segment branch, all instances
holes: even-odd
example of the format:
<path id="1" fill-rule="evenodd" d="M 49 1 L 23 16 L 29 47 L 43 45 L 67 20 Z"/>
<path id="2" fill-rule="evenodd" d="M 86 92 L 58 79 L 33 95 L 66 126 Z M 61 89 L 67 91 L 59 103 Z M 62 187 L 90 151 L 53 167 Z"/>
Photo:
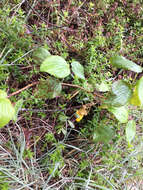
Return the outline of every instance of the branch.
<path id="1" fill-rule="evenodd" d="M 8 95 L 8 99 L 9 98 L 12 96 L 16 95 L 29 88 L 33 86 L 34 86 L 40 82 L 38 81 L 36 82 L 34 82 L 30 84 L 19 90 Z"/>

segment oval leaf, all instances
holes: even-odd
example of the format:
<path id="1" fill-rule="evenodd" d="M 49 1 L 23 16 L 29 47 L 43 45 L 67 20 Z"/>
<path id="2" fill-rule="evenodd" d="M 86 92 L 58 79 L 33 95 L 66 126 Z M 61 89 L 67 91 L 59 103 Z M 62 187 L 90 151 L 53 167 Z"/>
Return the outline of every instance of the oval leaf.
<path id="1" fill-rule="evenodd" d="M 112 107 L 108 108 L 108 112 L 109 111 L 114 114 L 114 115 L 119 122 L 122 123 L 126 123 L 128 120 L 128 109 L 127 111 L 126 107 L 122 106 L 123 107 Z"/>
<path id="2" fill-rule="evenodd" d="M 126 138 L 128 143 L 131 144 L 131 142 L 134 138 L 136 133 L 136 124 L 134 120 L 130 120 L 127 124 L 126 129 Z"/>
<path id="3" fill-rule="evenodd" d="M 95 129 L 93 136 L 93 140 L 96 142 L 110 143 L 108 142 L 113 138 L 114 134 L 114 133 L 113 129 L 109 126 L 106 126 L 102 125 L 104 126 L 100 126 Z"/>
<path id="4" fill-rule="evenodd" d="M 83 67 L 79 62 L 75 61 L 71 63 L 73 73 L 79 78 L 84 79 L 85 79 L 84 72 L 84 68 Z"/>
<path id="5" fill-rule="evenodd" d="M 0 128 L 4 127 L 7 123 L 8 124 L 9 121 L 13 118 L 15 111 L 9 99 L 5 98 L 1 98 L 0 101 Z"/>
<path id="6" fill-rule="evenodd" d="M 112 65 L 118 68 L 124 69 L 132 71 L 139 73 L 142 72 L 142 67 L 141 67 L 135 63 L 129 60 L 122 56 L 117 55 L 112 57 L 111 57 L 110 61 Z"/>
<path id="7" fill-rule="evenodd" d="M 141 77 L 137 82 L 137 83 L 134 90 L 133 95 L 131 98 L 130 102 L 132 105 L 139 106 L 143 105 L 143 77 Z"/>
<path id="8" fill-rule="evenodd" d="M 40 47 L 36 49 L 33 53 L 33 58 L 40 63 L 41 63 L 49 56 L 51 56 L 50 52 L 45 48 L 44 47 Z"/>
<path id="9" fill-rule="evenodd" d="M 7 97 L 7 93 L 5 91 L 1 90 L 0 91 L 0 98 L 6 98 Z"/>
<path id="10" fill-rule="evenodd" d="M 44 79 L 40 80 L 40 81 L 36 89 L 35 96 L 37 98 L 48 99 L 52 99 L 56 97 L 61 95 L 62 87 L 61 83 L 56 79 L 54 78 L 48 77 L 48 79 L 46 80 L 42 80 Z"/>
<path id="11" fill-rule="evenodd" d="M 112 86 L 112 90 L 111 94 L 112 93 L 105 102 L 105 104 L 108 104 L 112 106 L 119 106 L 119 107 L 123 106 L 127 103 L 128 103 L 132 95 L 132 91 L 128 83 L 124 81 L 120 80 L 121 81 L 114 82 Z"/>
<path id="12" fill-rule="evenodd" d="M 70 73 L 69 63 L 68 65 L 67 62 L 64 60 L 65 59 L 59 56 L 53 56 L 55 55 L 47 57 L 43 63 L 42 63 L 40 67 L 40 71 L 49 73 L 50 74 L 58 78 L 63 78 L 69 75 Z"/>

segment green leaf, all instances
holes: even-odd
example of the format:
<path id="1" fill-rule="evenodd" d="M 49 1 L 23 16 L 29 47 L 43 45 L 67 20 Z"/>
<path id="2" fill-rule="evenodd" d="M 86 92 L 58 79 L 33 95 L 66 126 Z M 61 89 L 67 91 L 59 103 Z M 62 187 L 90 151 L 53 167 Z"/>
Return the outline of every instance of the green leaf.
<path id="1" fill-rule="evenodd" d="M 1 90 L 0 91 L 0 98 L 6 98 L 7 97 L 7 93 L 5 91 Z"/>
<path id="2" fill-rule="evenodd" d="M 126 129 L 126 138 L 128 143 L 131 144 L 131 142 L 134 138 L 136 133 L 136 124 L 134 120 L 130 120 L 127 124 Z"/>
<path id="3" fill-rule="evenodd" d="M 96 84 L 96 89 L 100 92 L 105 92 L 109 91 L 109 84 L 107 84 L 107 83 L 103 81 L 101 84 Z"/>
<path id="4" fill-rule="evenodd" d="M 132 105 L 139 106 L 143 105 L 143 77 L 141 77 L 137 82 L 135 87 L 134 90 L 133 94 L 130 100 L 130 102 Z"/>
<path id="5" fill-rule="evenodd" d="M 110 61 L 112 65 L 118 68 L 129 70 L 139 73 L 142 72 L 142 67 L 131 61 L 122 56 L 116 55 L 112 57 L 111 57 Z"/>
<path id="6" fill-rule="evenodd" d="M 21 99 L 17 101 L 14 108 L 15 108 L 15 113 L 13 117 L 13 120 L 16 122 L 17 121 L 18 113 L 21 108 L 23 104 L 23 99 Z"/>
<path id="7" fill-rule="evenodd" d="M 116 106 L 120 107 L 123 106 L 128 103 L 132 95 L 132 91 L 128 83 L 124 81 L 120 80 L 121 81 L 117 81 L 113 83 L 112 88 L 111 94 L 108 96 L 107 101 L 106 99 L 104 103 L 109 105 L 112 106 Z"/>
<path id="8" fill-rule="evenodd" d="M 15 111 L 9 99 L 5 98 L 0 98 L 0 128 L 4 127 L 7 123 L 8 124 L 9 121 L 13 118 Z"/>
<path id="9" fill-rule="evenodd" d="M 75 127 L 74 123 L 69 120 L 68 121 L 68 122 L 71 128 L 75 128 Z"/>
<path id="10" fill-rule="evenodd" d="M 57 79 L 49 77 L 48 78 L 47 80 L 41 80 L 38 85 L 36 89 L 35 96 L 36 98 L 47 99 L 52 99 L 58 96 L 60 96 L 62 88 L 62 86 L 60 82 Z"/>
<path id="11" fill-rule="evenodd" d="M 51 56 L 50 56 L 45 59 L 45 62 L 44 60 L 40 67 L 40 71 L 42 72 L 46 72 L 58 78 L 63 78 L 69 75 L 70 73 L 69 63 L 68 65 L 67 62 L 64 60 L 65 59 L 59 56 L 53 56 L 55 55 Z"/>
<path id="12" fill-rule="evenodd" d="M 93 139 L 95 142 L 102 142 L 107 143 L 111 140 L 114 135 L 114 133 L 113 129 L 109 126 L 100 126 L 96 128 L 94 132 Z"/>
<path id="13" fill-rule="evenodd" d="M 62 111 L 58 117 L 59 121 L 64 122 L 66 122 L 68 118 Z"/>
<path id="14" fill-rule="evenodd" d="M 33 58 L 41 64 L 48 56 L 51 56 L 50 52 L 45 48 L 44 47 L 40 47 L 36 49 L 33 53 Z"/>
<path id="15" fill-rule="evenodd" d="M 119 122 L 122 123 L 126 123 L 128 120 L 128 109 L 127 111 L 126 107 L 122 106 L 123 107 L 111 107 L 107 108 L 108 110 L 109 111 L 114 114 L 114 115 Z"/>
<path id="16" fill-rule="evenodd" d="M 75 61 L 74 60 L 71 64 L 73 73 L 79 78 L 84 79 L 85 79 L 84 72 L 84 68 L 79 62 Z"/>
<path id="17" fill-rule="evenodd" d="M 93 86 L 89 83 L 88 83 L 86 79 L 83 83 L 83 85 L 84 89 L 90 92 L 93 92 L 94 90 Z"/>

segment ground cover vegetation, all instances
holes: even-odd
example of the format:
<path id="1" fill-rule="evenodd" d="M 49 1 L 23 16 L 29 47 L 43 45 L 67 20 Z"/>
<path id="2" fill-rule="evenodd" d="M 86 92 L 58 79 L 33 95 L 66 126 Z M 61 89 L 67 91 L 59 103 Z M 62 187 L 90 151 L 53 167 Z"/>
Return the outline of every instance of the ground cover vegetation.
<path id="1" fill-rule="evenodd" d="M 143 189 L 142 177 L 143 173 L 142 165 L 143 159 L 143 116 L 142 112 L 143 96 L 143 79 L 142 75 L 143 53 L 143 0 L 101 0 L 88 0 L 84 1 L 74 0 L 0 0 L 0 137 L 0 189 L 5 190 L 13 189 L 38 190 L 76 190 L 80 189 L 93 190 L 123 190 Z"/>

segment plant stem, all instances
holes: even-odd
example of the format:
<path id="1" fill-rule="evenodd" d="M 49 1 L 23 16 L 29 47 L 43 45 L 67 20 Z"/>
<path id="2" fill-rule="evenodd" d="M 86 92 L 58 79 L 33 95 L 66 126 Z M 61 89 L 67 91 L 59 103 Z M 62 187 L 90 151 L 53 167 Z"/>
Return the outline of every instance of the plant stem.
<path id="1" fill-rule="evenodd" d="M 34 82 L 28 85 L 17 91 L 12 93 L 7 96 L 9 98 L 20 93 L 25 90 L 29 88 L 38 84 L 39 82 L 40 81 L 35 81 L 37 82 Z M 68 86 L 78 88 L 85 91 L 89 93 L 91 93 L 91 91 L 87 90 L 84 88 L 80 86 L 72 84 L 66 83 L 60 83 L 64 86 Z M 95 95 L 101 98 L 105 98 L 104 97 L 96 93 L 96 95 L 94 91 L 94 94 Z"/>
<path id="2" fill-rule="evenodd" d="M 72 87 L 79 88 L 87 92 L 92 92 L 88 90 L 87 90 L 84 88 L 80 86 L 72 84 L 66 83 L 60 83 L 64 86 L 68 86 Z"/>
<path id="3" fill-rule="evenodd" d="M 36 82 L 34 82 L 30 84 L 19 90 L 15 92 L 13 92 L 13 93 L 8 95 L 8 99 L 9 98 L 12 96 L 16 95 L 29 88 L 33 86 L 34 86 L 39 83 L 38 81 Z"/>

